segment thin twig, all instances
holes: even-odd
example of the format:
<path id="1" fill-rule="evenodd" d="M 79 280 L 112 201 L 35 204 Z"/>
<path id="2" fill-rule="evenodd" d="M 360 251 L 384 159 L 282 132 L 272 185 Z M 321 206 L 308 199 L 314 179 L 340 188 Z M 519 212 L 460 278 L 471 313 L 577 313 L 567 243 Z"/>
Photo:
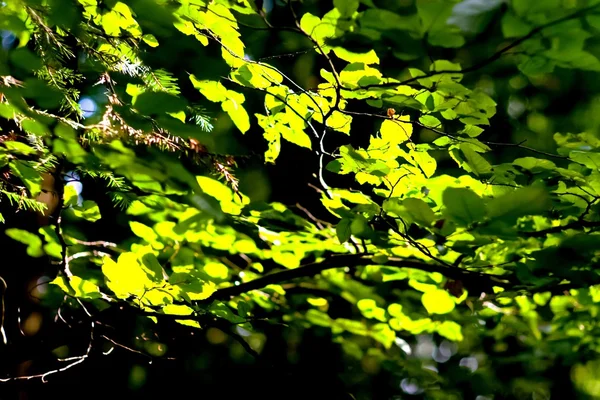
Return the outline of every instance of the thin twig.
<path id="1" fill-rule="evenodd" d="M 62 234 L 62 229 L 61 225 L 62 219 L 61 215 L 59 213 L 56 223 L 55 227 L 55 231 L 60 243 L 61 247 L 61 272 L 69 279 L 74 276 L 70 270 L 69 265 L 69 258 L 67 253 L 68 249 L 68 246 Z"/>
<path id="2" fill-rule="evenodd" d="M 514 147 L 550 157 L 561 159 L 568 159 L 568 157 L 550 153 L 539 150 L 523 145 L 526 141 L 526 140 L 516 143 L 505 143 L 485 141 L 482 140 L 481 143 L 487 145 L 501 147 Z M 473 144 L 473 143 L 462 138 L 433 127 L 425 125 L 418 121 L 404 121 L 428 130 L 442 136 L 447 137 L 453 140 L 460 141 L 467 143 Z M 393 118 L 383 115 L 371 113 L 350 111 L 346 110 L 339 110 L 344 114 L 379 118 L 381 119 L 394 120 Z"/>
<path id="3" fill-rule="evenodd" d="M 296 207 L 307 215 L 307 217 L 315 223 L 319 229 L 325 229 L 324 223 L 325 224 L 330 225 L 332 225 L 328 223 L 317 218 L 306 208 L 300 205 L 300 203 L 296 203 Z"/>
<path id="4" fill-rule="evenodd" d="M 117 247 L 117 244 L 112 242 L 104 241 L 100 240 L 96 241 L 86 241 L 70 237 L 69 236 L 69 240 L 71 240 L 78 244 L 89 246 L 111 247 Z"/>
<path id="5" fill-rule="evenodd" d="M 68 359 L 57 359 L 60 361 L 72 361 L 71 363 L 63 367 L 38 374 L 5 378 L 0 378 L 0 382 L 23 381 L 31 380 L 35 379 L 40 378 L 43 383 L 47 383 L 47 377 L 51 375 L 63 372 L 69 369 L 74 367 L 79 364 L 83 363 L 89 356 L 93 346 L 94 336 L 94 332 L 95 324 L 92 320 L 91 324 L 90 337 L 89 344 L 86 351 L 83 355 L 75 357 L 71 357 Z"/>
<path id="6" fill-rule="evenodd" d="M 110 255 L 111 254 L 96 250 L 91 250 L 93 251 L 89 251 L 79 252 L 67 257 L 65 261 L 69 262 L 75 259 L 86 257 L 110 257 Z"/>
<path id="7" fill-rule="evenodd" d="M 150 359 L 150 363 L 154 359 L 149 355 L 140 351 L 139 351 L 127 346 L 120 343 L 105 335 L 101 335 L 101 337 L 109 342 L 115 346 L 118 347 L 122 348 L 128 351 L 133 353 L 138 354 L 147 358 Z"/>

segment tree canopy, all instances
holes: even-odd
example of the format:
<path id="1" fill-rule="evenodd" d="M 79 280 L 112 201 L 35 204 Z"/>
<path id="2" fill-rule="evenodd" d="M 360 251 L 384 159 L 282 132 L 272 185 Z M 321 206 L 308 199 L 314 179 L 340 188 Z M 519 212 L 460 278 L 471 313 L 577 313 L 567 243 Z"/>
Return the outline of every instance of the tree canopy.
<path id="1" fill-rule="evenodd" d="M 235 365 L 263 365 L 283 372 L 315 350 L 310 362 L 317 364 L 334 354 L 341 390 L 318 398 L 539 399 L 600 397 L 600 324 L 595 320 L 600 310 L 600 105 L 600 1 L 596 0 L 263 0 L 6 0 L 0 4 L 0 180 L 2 327 L 0 354 L 7 362 L 0 378 L 4 385 L 52 380 L 114 355 L 154 360 L 181 359 L 198 350 L 194 370 L 209 373 L 224 342 L 245 350 L 222 353 Z M 130 387 L 149 385 L 148 365 L 131 370 Z M 278 353 L 265 351 L 275 341 Z"/>

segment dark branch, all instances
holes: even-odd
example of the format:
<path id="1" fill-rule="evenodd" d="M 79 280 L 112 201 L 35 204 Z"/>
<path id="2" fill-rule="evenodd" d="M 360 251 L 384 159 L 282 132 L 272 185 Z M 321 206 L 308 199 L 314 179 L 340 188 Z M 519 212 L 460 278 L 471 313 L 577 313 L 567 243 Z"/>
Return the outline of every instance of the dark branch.
<path id="1" fill-rule="evenodd" d="M 565 225 L 557 226 L 539 231 L 527 232 L 519 232 L 522 234 L 529 237 L 542 237 L 548 234 L 559 233 L 571 229 L 580 230 L 584 228 L 589 228 L 600 227 L 600 221 L 591 221 L 579 220 Z"/>
<path id="2" fill-rule="evenodd" d="M 513 147 L 543 155 L 560 159 L 568 159 L 568 157 L 550 153 L 539 150 L 523 145 L 524 141 L 517 143 L 505 143 L 485 141 L 480 142 L 488 146 L 505 147 Z M 462 138 L 433 127 L 427 126 L 417 121 L 404 121 L 428 130 L 442 136 L 444 136 L 457 141 L 464 141 L 468 144 L 473 142 L 467 142 Z M 344 110 L 339 111 L 348 115 L 355 115 L 367 117 L 371 117 L 394 120 L 394 119 L 386 115 L 375 114 L 373 113 L 360 112 Z"/>
<path id="3" fill-rule="evenodd" d="M 399 82 L 394 82 L 379 84 L 375 84 L 362 86 L 356 89 L 363 89 L 387 87 L 394 87 L 408 84 L 423 79 L 449 73 L 468 73 L 476 71 L 485 67 L 499 59 L 510 50 L 518 46 L 524 42 L 530 39 L 545 29 L 554 26 L 572 19 L 578 18 L 595 9 L 600 7 L 600 4 L 596 4 L 591 6 L 583 8 L 573 13 L 545 24 L 539 26 L 533 29 L 526 35 L 514 41 L 489 57 L 473 65 L 458 71 L 443 70 L 439 71 L 433 71 L 424 75 L 415 77 Z"/>
<path id="4" fill-rule="evenodd" d="M 500 143 L 496 142 L 482 141 L 482 143 L 493 146 L 516 147 L 542 155 L 555 158 L 562 159 L 568 159 L 568 157 L 550 153 L 540 150 L 535 149 L 524 145 L 525 141 L 518 143 Z"/>
<path id="5" fill-rule="evenodd" d="M 276 284 L 293 280 L 299 278 L 314 276 L 326 270 L 346 267 L 353 268 L 361 266 L 378 264 L 372 260 L 372 255 L 351 254 L 347 255 L 333 255 L 321 261 L 312 263 L 293 269 L 276 272 L 242 284 L 217 290 L 212 296 L 197 303 L 209 303 L 214 300 L 226 300 L 232 297 L 254 290 L 261 289 L 271 284 Z M 430 272 L 437 272 L 451 279 L 460 280 L 467 286 L 471 284 L 482 290 L 495 286 L 508 287 L 511 283 L 509 277 L 484 274 L 459 268 L 451 268 L 427 263 L 419 261 L 396 258 L 389 258 L 383 266 L 410 268 Z"/>

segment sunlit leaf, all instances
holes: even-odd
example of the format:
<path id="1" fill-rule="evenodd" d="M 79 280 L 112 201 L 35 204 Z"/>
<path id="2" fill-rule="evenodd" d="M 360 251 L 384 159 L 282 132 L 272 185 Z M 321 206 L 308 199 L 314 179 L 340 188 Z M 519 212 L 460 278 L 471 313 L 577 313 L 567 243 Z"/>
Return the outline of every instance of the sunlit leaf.
<path id="1" fill-rule="evenodd" d="M 27 245 L 27 254 L 32 257 L 41 257 L 45 254 L 42 249 L 42 242 L 40 237 L 33 233 L 29 232 L 25 230 L 14 228 L 10 228 L 5 231 L 6 235 L 15 240 L 19 242 Z"/>
<path id="2" fill-rule="evenodd" d="M 428 313 L 433 314 L 446 314 L 454 310 L 455 304 L 454 300 L 451 296 L 447 291 L 438 289 L 434 289 L 423 293 L 422 298 L 422 302 Z"/>

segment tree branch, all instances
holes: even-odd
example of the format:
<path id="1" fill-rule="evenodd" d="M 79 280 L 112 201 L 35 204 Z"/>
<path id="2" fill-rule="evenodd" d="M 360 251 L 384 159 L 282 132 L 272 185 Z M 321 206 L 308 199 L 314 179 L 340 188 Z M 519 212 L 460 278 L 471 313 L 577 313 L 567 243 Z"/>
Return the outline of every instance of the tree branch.
<path id="1" fill-rule="evenodd" d="M 71 259 L 68 255 L 68 246 L 66 242 L 62 233 L 62 218 L 60 213 L 57 218 L 55 228 L 55 232 L 58 237 L 61 248 L 61 252 L 60 273 L 64 274 L 65 277 L 70 280 L 73 275 L 69 267 L 69 262 Z"/>
<path id="2" fill-rule="evenodd" d="M 312 263 L 293 269 L 272 273 L 257 279 L 237 285 L 217 290 L 214 294 L 207 299 L 196 302 L 196 304 L 210 303 L 214 300 L 226 300 L 232 297 L 254 290 L 260 289 L 272 284 L 276 284 L 304 277 L 310 277 L 318 274 L 326 270 L 346 267 L 353 268 L 361 266 L 378 264 L 372 260 L 373 255 L 353 254 L 347 255 L 333 255 L 321 261 Z M 440 266 L 419 261 L 396 258 L 390 258 L 381 266 L 408 268 L 429 272 L 437 272 L 449 278 L 462 281 L 465 285 L 477 286 L 483 291 L 493 286 L 508 287 L 513 283 L 510 277 L 484 274 L 459 268 Z"/>
<path id="3" fill-rule="evenodd" d="M 19 376 L 3 378 L 0 378 L 0 382 L 22 381 L 26 381 L 40 378 L 43 383 L 47 383 L 47 377 L 51 375 L 63 372 L 69 369 L 74 367 L 79 364 L 83 363 L 90 355 L 93 346 L 94 338 L 94 334 L 95 324 L 92 320 L 91 324 L 90 337 L 88 346 L 84 354 L 79 356 L 73 357 L 66 359 L 59 359 L 58 361 L 70 362 L 68 365 L 42 373 L 30 375 Z"/>
<path id="4" fill-rule="evenodd" d="M 539 150 L 523 145 L 524 141 L 517 143 L 506 143 L 485 141 L 481 140 L 480 142 L 486 145 L 500 147 L 514 147 L 550 157 L 561 159 L 568 159 L 568 157 L 550 153 Z M 440 135 L 456 141 L 462 141 L 466 143 L 471 143 L 459 136 L 456 136 L 436 128 L 425 125 L 415 119 L 414 121 L 407 121 L 407 122 Z M 349 115 L 354 115 L 384 119 L 394 120 L 393 118 L 386 115 L 374 114 L 375 113 L 360 112 L 344 110 L 339 110 L 341 113 Z"/>
<path id="5" fill-rule="evenodd" d="M 600 4 L 596 4 L 591 6 L 583 8 L 573 13 L 563 17 L 539 26 L 533 29 L 526 35 L 514 41 L 495 53 L 489 57 L 473 65 L 458 71 L 443 70 L 441 71 L 433 71 L 425 75 L 413 77 L 409 79 L 399 82 L 392 82 L 388 83 L 365 85 L 353 90 L 363 89 L 389 87 L 394 87 L 408 84 L 419 80 L 436 76 L 448 73 L 467 73 L 476 71 L 494 62 L 502 57 L 507 52 L 533 37 L 545 29 L 554 26 L 572 19 L 578 18 L 595 9 L 600 7 Z"/>
<path id="6" fill-rule="evenodd" d="M 578 229 L 600 227 L 600 221 L 592 221 L 578 220 L 565 225 L 557 226 L 539 231 L 535 231 L 529 232 L 527 231 L 519 233 L 529 237 L 542 237 L 548 234 L 559 233 L 565 231 L 569 229 Z"/>

